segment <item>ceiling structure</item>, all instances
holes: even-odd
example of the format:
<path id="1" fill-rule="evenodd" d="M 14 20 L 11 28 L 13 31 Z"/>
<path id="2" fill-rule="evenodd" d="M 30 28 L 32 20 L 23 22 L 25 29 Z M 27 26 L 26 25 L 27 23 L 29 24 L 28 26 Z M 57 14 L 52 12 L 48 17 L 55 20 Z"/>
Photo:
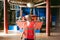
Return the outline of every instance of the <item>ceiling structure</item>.
<path id="1" fill-rule="evenodd" d="M 27 2 L 25 3 L 32 2 L 36 3 L 41 2 L 45 0 L 9 0 L 11 1 L 22 2 Z"/>
<path id="2" fill-rule="evenodd" d="M 37 0 L 39 1 L 35 0 L 8 0 L 9 3 L 13 4 L 22 5 L 26 7 L 27 5 L 27 3 L 33 3 L 34 5 L 34 7 L 41 5 L 46 3 L 45 0 Z"/>
<path id="3" fill-rule="evenodd" d="M 16 1 L 20 2 L 22 1 L 25 2 L 30 2 L 39 3 L 43 1 L 46 1 L 44 0 L 10 0 L 8 1 L 13 1 L 18 2 Z M 60 5 L 60 0 L 50 0 L 51 5 Z M 0 1 L 4 1 L 5 0 L 0 0 Z"/>
<path id="4" fill-rule="evenodd" d="M 35 5 L 37 5 L 38 7 L 42 7 L 42 8 L 45 7 L 46 4 L 45 4 L 45 0 L 8 0 L 9 2 L 13 4 L 18 4 L 18 5 L 21 5 L 21 4 L 23 5 L 26 6 L 26 5 L 28 2 L 33 2 Z M 55 6 L 55 7 L 59 7 L 60 8 L 60 0 L 50 0 L 50 3 L 53 8 Z M 0 1 L 4 1 L 4 0 L 0 0 Z M 42 7 L 42 6 L 44 6 Z M 22 3 L 21 2 L 22 2 Z"/>
<path id="5" fill-rule="evenodd" d="M 30 3 L 34 3 L 36 7 L 37 6 L 46 6 L 46 4 L 45 0 L 10 0 L 10 2 L 14 4 L 18 4 L 21 5 L 21 4 L 26 6 L 26 4 L 30 2 Z M 52 6 L 56 6 L 60 7 L 60 0 L 50 0 L 50 5 Z"/>

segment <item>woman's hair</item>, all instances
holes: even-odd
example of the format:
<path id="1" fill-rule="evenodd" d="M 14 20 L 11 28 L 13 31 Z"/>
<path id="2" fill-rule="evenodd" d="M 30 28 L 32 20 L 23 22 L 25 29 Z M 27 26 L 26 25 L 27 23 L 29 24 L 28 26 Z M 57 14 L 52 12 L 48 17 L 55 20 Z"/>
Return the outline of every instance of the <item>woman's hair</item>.
<path id="1" fill-rule="evenodd" d="M 24 17 L 29 19 L 29 21 L 32 21 L 32 19 L 30 15 L 27 15 Z M 26 19 L 25 18 L 25 20 L 26 20 Z"/>

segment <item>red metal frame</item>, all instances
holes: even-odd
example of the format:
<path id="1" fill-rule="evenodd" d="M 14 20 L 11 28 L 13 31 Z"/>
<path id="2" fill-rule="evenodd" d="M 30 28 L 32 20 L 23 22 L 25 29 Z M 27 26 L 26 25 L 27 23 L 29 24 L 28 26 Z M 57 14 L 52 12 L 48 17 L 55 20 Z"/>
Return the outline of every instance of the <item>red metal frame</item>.
<path id="1" fill-rule="evenodd" d="M 46 0 L 46 35 L 49 36 L 50 36 L 50 27 L 51 23 L 50 20 L 51 22 L 51 17 L 50 6 L 50 0 Z"/>
<path id="2" fill-rule="evenodd" d="M 4 33 L 8 33 L 8 15 L 7 12 L 8 14 L 7 10 L 8 12 L 7 7 L 7 0 L 4 0 Z"/>

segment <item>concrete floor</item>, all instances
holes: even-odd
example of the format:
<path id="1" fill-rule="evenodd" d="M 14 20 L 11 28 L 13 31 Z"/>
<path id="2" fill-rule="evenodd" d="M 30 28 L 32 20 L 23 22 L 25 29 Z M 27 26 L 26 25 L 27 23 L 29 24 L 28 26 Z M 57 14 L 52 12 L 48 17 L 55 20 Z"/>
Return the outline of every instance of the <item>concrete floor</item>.
<path id="1" fill-rule="evenodd" d="M 35 34 L 36 36 L 35 40 L 60 40 L 60 27 L 59 27 L 55 29 L 51 32 L 51 36 L 48 37 L 48 35 L 47 37 L 45 33 L 37 33 Z M 21 33 L 17 32 L 17 33 L 11 31 L 10 30 L 8 34 L 4 34 L 3 32 L 0 32 L 0 40 L 21 40 Z"/>
<path id="2" fill-rule="evenodd" d="M 7 34 L 2 33 L 4 32 L 0 32 L 0 40 L 21 40 L 21 35 L 23 35 L 19 32 L 15 33 L 17 32 L 9 31 L 9 33 Z M 41 36 L 42 39 L 42 37 L 47 35 L 44 33 L 37 33 L 35 34 L 36 36 L 35 40 L 39 40 Z M 37 37 L 38 37 L 38 38 L 37 39 Z"/>

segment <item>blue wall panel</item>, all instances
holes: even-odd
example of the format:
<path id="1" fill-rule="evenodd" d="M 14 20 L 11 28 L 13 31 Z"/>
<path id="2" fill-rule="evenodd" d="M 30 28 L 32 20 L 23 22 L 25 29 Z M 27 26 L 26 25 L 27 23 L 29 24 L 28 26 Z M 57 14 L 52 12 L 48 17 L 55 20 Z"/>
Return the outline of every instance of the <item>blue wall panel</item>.
<path id="1" fill-rule="evenodd" d="M 9 25 L 8 30 L 14 30 L 14 26 L 13 28 L 14 25 Z"/>
<path id="2" fill-rule="evenodd" d="M 29 15 L 30 13 L 30 8 L 22 8 L 23 12 L 22 16 Z"/>
<path id="3" fill-rule="evenodd" d="M 41 16 L 45 17 L 46 15 L 46 9 L 44 8 L 35 8 L 36 10 L 35 11 L 36 13 L 35 14 L 40 17 L 43 17 Z"/>
<path id="4" fill-rule="evenodd" d="M 9 25 L 8 30 L 14 30 L 14 26 L 17 26 L 17 28 L 15 29 L 19 30 L 19 27 L 16 25 Z"/>
<path id="5" fill-rule="evenodd" d="M 20 10 L 16 10 L 16 17 L 19 17 L 20 14 Z M 20 7 L 18 6 L 14 7 L 17 9 L 20 9 Z"/>

